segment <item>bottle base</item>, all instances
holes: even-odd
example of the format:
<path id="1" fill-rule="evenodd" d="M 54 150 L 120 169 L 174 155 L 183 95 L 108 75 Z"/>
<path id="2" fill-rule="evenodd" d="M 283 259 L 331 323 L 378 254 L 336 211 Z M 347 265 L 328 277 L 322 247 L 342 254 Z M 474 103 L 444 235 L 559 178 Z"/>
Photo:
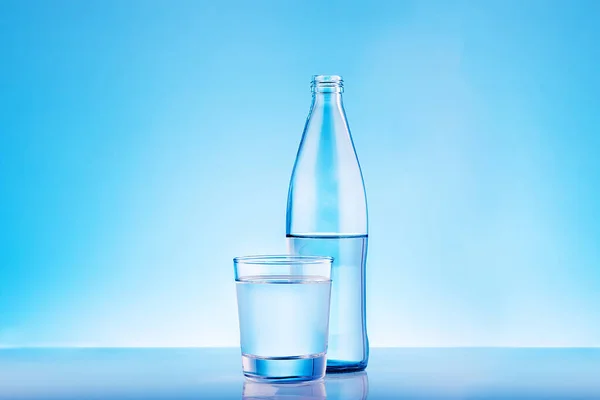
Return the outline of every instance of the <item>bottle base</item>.
<path id="1" fill-rule="evenodd" d="M 367 361 L 355 362 L 342 361 L 334 360 L 327 360 L 326 373 L 336 373 L 355 372 L 362 371 L 366 369 L 367 365 Z"/>
<path id="2" fill-rule="evenodd" d="M 295 382 L 310 381 L 320 379 L 324 377 L 326 368 L 326 357 L 325 353 L 320 353 L 303 356 L 291 357 L 259 357 L 247 354 L 242 354 L 242 365 L 244 375 L 250 380 L 270 383 L 279 382 L 283 383 L 288 382 Z"/>

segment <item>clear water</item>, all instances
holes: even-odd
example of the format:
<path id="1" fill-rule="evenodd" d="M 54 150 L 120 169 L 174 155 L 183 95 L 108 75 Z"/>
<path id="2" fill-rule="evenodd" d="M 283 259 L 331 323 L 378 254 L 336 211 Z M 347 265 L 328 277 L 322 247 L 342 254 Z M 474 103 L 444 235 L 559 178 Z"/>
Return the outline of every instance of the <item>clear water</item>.
<path id="1" fill-rule="evenodd" d="M 236 281 L 240 324 L 241 349 L 243 354 L 254 358 L 315 357 L 324 353 L 327 348 L 329 309 L 329 301 L 332 281 L 325 277 L 288 276 L 248 277 Z"/>
<path id="2" fill-rule="evenodd" d="M 366 330 L 365 309 L 365 266 L 368 236 L 309 236 L 287 235 L 288 247 L 291 254 L 300 255 L 313 255 L 330 256 L 334 258 L 331 277 L 332 281 L 329 329 L 329 341 L 327 353 L 327 369 L 332 371 L 339 370 L 351 370 L 364 369 L 368 360 L 368 342 Z"/>

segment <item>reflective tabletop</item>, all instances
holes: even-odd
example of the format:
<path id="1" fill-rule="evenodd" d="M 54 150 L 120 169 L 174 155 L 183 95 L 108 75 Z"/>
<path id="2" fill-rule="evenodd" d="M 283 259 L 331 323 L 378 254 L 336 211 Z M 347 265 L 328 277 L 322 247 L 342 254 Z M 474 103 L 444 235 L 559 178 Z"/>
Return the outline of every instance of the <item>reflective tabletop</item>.
<path id="1" fill-rule="evenodd" d="M 600 349 L 568 348 L 380 348 L 372 349 L 368 369 L 360 373 L 327 375 L 324 380 L 308 383 L 291 385 L 258 383 L 245 380 L 242 375 L 239 349 L 226 348 L 112 349 L 75 348 L 37 349 L 0 349 L 0 399 L 358 399 L 600 399 Z"/>

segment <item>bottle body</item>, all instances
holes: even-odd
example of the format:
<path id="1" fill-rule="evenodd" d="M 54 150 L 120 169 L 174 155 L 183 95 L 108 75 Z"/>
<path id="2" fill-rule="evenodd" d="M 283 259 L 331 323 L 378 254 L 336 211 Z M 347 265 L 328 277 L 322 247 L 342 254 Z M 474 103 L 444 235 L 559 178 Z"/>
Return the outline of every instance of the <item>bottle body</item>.
<path id="1" fill-rule="evenodd" d="M 335 76 L 315 76 L 313 82 L 313 100 L 298 152 L 289 188 L 286 225 L 288 248 L 291 254 L 332 256 L 334 260 L 332 267 L 332 280 L 327 367 L 328 371 L 353 371 L 365 369 L 368 361 L 368 344 L 365 307 L 365 283 L 368 234 L 366 197 L 362 175 L 348 126 L 342 102 L 342 79 Z"/>

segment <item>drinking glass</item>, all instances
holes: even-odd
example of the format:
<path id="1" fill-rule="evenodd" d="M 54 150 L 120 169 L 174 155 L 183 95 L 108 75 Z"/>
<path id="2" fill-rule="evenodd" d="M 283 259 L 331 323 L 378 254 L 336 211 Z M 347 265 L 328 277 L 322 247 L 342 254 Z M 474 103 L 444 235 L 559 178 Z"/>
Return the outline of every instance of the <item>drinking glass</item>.
<path id="1" fill-rule="evenodd" d="M 248 378 L 261 381 L 278 382 L 294 382 L 321 379 L 325 374 L 331 288 L 331 257 L 311 256 L 251 256 L 234 258 L 234 267 L 237 293 L 243 373 Z"/>

